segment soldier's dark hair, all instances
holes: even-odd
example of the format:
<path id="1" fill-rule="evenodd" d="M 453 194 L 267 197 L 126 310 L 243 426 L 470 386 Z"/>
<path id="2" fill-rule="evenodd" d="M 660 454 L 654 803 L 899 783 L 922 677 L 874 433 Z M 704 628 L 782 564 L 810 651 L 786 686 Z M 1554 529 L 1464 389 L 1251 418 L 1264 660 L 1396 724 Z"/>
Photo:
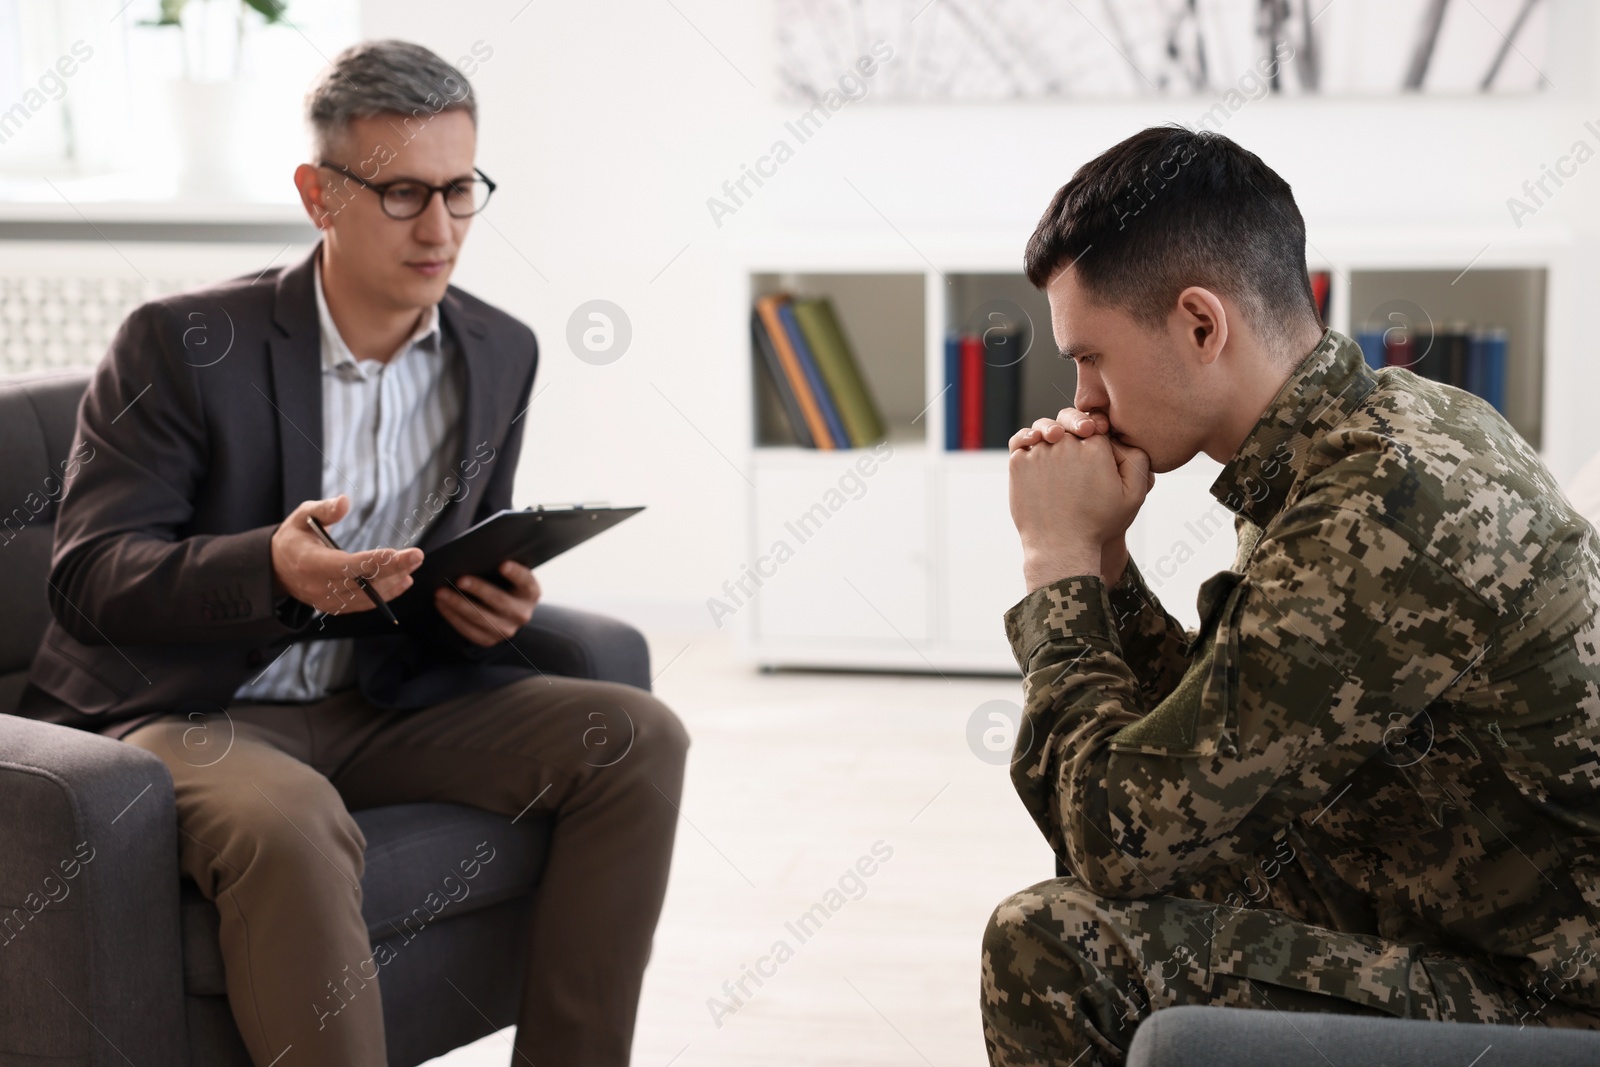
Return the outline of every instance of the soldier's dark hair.
<path id="1" fill-rule="evenodd" d="M 1257 330 L 1274 339 L 1289 337 L 1307 320 L 1321 326 L 1305 262 L 1305 226 L 1288 184 L 1258 157 L 1219 133 L 1173 125 L 1145 128 L 1084 165 L 1056 193 L 1026 246 L 1025 271 L 1031 283 L 1042 290 L 1063 267 L 1074 266 L 1080 283 L 1097 302 L 1126 311 L 1146 327 L 1164 323 L 1182 289 L 1197 284 L 1242 304 Z"/>

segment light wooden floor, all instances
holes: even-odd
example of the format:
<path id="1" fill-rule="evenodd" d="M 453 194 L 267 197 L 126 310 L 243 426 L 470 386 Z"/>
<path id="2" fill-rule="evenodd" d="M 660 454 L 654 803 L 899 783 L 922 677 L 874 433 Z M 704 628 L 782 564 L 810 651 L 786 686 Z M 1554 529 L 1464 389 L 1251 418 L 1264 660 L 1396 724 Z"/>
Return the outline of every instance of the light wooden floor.
<path id="1" fill-rule="evenodd" d="M 763 1065 L 984 1065 L 977 1003 L 979 941 L 984 922 L 1001 897 L 1052 874 L 1049 851 L 1013 793 L 1005 767 L 982 762 L 968 749 L 966 727 L 974 708 L 993 699 L 1020 701 L 1021 680 L 813 673 L 761 674 L 736 664 L 726 635 L 653 633 L 651 639 L 657 693 L 684 718 L 693 738 L 671 882 L 644 989 L 633 1062 L 638 1067 L 755 1067 Z M 893 853 L 842 905 L 805 941 L 784 927 L 814 905 L 879 841 Z M 714 1022 L 708 999 L 731 1003 L 722 989 L 782 939 L 794 952 L 761 986 L 745 978 L 750 997 L 732 1013 Z M 432 1062 L 432 1067 L 500 1067 L 511 1062 L 509 1029 Z"/>

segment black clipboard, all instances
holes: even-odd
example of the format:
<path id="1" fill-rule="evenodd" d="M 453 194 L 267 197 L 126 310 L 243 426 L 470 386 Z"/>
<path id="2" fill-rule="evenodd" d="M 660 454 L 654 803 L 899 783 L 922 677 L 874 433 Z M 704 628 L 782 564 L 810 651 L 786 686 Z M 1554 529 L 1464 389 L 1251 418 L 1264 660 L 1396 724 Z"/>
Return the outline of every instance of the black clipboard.
<path id="1" fill-rule="evenodd" d="M 512 559 L 533 569 L 644 510 L 643 506 L 615 507 L 575 505 L 541 506 L 497 512 L 428 552 L 414 575 L 414 584 L 389 604 L 404 630 L 414 629 L 438 613 L 434 603 L 434 590 L 467 575 L 475 575 L 509 588 L 498 568 L 502 561 Z M 352 587 L 352 592 L 370 610 L 319 616 L 295 640 L 312 640 L 393 634 L 396 628 L 370 607 L 363 595 Z"/>

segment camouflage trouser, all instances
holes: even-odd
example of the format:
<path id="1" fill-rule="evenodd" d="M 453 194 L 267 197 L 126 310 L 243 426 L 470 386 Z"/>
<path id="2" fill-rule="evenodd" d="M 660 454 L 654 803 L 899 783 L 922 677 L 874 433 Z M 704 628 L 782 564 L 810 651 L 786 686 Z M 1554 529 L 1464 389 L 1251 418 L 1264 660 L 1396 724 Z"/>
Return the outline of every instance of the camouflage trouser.
<path id="1" fill-rule="evenodd" d="M 1204 901 L 1166 897 L 1137 901 L 1106 900 L 1092 895 L 1072 879 L 1060 878 L 1040 883 L 1001 902 L 984 933 L 982 967 L 982 1013 L 990 1062 L 997 1067 L 1045 1064 L 1121 1064 L 1138 1022 L 1154 1011 L 1177 1003 L 1513 1024 L 1521 1020 L 1542 1024 L 1595 1027 L 1595 1018 L 1551 1002 L 1534 1004 L 1477 964 L 1365 935 L 1341 933 L 1298 920 L 1281 911 L 1231 907 Z"/>

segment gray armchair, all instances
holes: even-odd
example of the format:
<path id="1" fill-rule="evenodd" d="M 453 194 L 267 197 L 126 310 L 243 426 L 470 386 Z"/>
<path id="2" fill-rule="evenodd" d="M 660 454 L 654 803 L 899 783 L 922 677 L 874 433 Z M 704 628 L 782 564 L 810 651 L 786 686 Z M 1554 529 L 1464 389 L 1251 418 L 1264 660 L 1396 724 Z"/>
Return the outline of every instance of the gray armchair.
<path id="1" fill-rule="evenodd" d="M 13 715 L 47 617 L 45 591 L 61 465 L 69 452 L 86 373 L 63 373 L 0 381 L 0 834 L 0 1067 L 27 1064 L 249 1067 L 225 997 L 216 909 L 179 870 L 172 778 L 156 756 L 116 740 Z M 415 802 L 353 813 L 367 839 L 363 910 L 374 949 L 386 942 L 396 951 L 382 973 L 381 991 L 391 1067 L 409 1067 L 514 1023 L 522 975 L 523 924 L 546 861 L 550 828 L 548 818 L 509 818 L 459 805 Z M 543 604 L 515 642 L 528 659 L 550 672 L 650 687 L 648 650 L 640 633 L 619 621 Z M 417 906 L 436 890 L 439 872 L 452 870 L 484 840 L 495 850 L 495 862 L 482 865 L 469 895 L 434 914 Z"/>

